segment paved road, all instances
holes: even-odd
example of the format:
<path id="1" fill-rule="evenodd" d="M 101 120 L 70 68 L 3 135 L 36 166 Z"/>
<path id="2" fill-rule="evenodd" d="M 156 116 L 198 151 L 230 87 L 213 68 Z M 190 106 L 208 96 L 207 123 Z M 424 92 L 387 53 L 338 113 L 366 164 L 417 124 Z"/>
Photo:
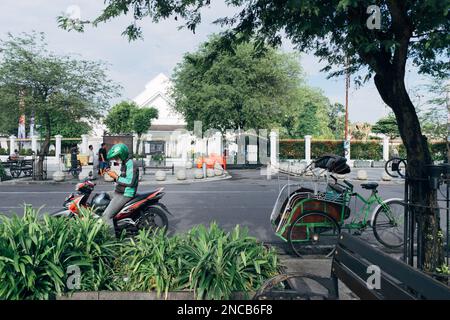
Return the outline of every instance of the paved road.
<path id="1" fill-rule="evenodd" d="M 214 182 L 185 184 L 181 185 L 167 185 L 163 201 L 174 215 L 170 219 L 171 229 L 176 232 L 184 231 L 198 224 L 208 224 L 216 220 L 223 228 L 230 229 L 237 224 L 248 227 L 251 234 L 261 240 L 269 242 L 280 242 L 273 234 L 269 220 L 271 211 L 281 186 L 287 182 L 287 176 L 274 177 L 270 180 L 260 174 L 260 170 L 235 170 L 231 172 L 232 179 Z M 62 185 L 0 185 L 0 211 L 7 215 L 11 215 L 15 212 L 21 215 L 23 203 L 29 203 L 36 207 L 44 206 L 43 211 L 53 211 L 59 209 L 63 200 L 74 188 L 74 184 L 64 184 Z M 394 197 L 402 197 L 402 185 L 397 184 L 393 185 L 385 184 L 380 187 L 380 195 L 387 198 Z M 102 185 L 96 187 L 96 191 L 111 190 L 112 186 Z M 356 190 L 368 195 L 368 191 L 362 189 L 355 182 Z M 152 186 L 143 186 L 140 190 L 150 190 Z M 291 182 L 300 180 L 297 178 L 289 178 Z"/>

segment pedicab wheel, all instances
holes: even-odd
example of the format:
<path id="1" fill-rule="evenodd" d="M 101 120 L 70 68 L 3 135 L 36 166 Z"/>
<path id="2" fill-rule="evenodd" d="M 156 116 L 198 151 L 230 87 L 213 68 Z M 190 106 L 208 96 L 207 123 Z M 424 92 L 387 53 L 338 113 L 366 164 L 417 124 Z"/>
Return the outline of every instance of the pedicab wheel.
<path id="1" fill-rule="evenodd" d="M 164 233 L 166 233 L 168 229 L 168 219 L 166 214 L 163 210 L 158 207 L 149 207 L 142 213 L 140 218 L 137 224 L 138 229 L 145 229 L 153 231 L 160 229 L 164 229 Z"/>
<path id="2" fill-rule="evenodd" d="M 297 218 L 291 226 L 288 233 L 288 241 L 294 253 L 299 257 L 314 256 L 321 256 L 330 257 L 333 255 L 338 239 L 340 232 L 340 227 L 335 219 L 323 212 L 317 211 L 306 213 Z"/>
<path id="3" fill-rule="evenodd" d="M 402 246 L 404 242 L 404 214 L 405 204 L 399 200 L 387 200 L 378 209 L 374 216 L 372 224 L 373 232 L 376 239 L 384 246 L 388 248 L 398 248 Z"/>

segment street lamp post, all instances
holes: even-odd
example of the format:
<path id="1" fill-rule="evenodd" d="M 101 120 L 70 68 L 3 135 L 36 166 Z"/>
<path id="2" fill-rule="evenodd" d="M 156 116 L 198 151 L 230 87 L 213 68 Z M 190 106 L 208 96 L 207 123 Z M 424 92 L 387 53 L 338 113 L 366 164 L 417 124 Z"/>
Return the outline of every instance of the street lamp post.
<path id="1" fill-rule="evenodd" d="M 346 92 L 345 97 L 345 122 L 344 143 L 344 155 L 349 161 L 349 148 L 350 146 L 348 134 L 348 94 L 350 83 L 350 75 L 348 69 L 348 59 L 347 57 L 346 64 L 346 75 L 345 88 Z"/>

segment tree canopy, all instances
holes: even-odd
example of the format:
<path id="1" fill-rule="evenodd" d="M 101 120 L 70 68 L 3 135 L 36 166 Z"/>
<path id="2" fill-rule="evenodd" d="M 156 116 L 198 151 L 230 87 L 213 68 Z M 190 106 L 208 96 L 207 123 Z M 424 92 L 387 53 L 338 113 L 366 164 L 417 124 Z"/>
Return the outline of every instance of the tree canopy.
<path id="1" fill-rule="evenodd" d="M 387 136 L 389 136 L 390 139 L 394 139 L 399 137 L 398 125 L 397 124 L 395 117 L 391 112 L 389 115 L 380 119 L 374 124 L 372 128 L 372 132 L 375 133 L 383 134 Z"/>
<path id="2" fill-rule="evenodd" d="M 222 37 L 214 36 L 201 46 L 198 51 L 186 54 L 173 75 L 174 88 L 172 93 L 175 103 L 174 109 L 181 113 L 187 121 L 188 129 L 192 129 L 195 121 L 202 121 L 203 129 L 216 129 L 223 132 L 228 129 L 267 129 L 278 128 L 283 137 L 302 137 L 307 134 L 330 138 L 332 134 L 329 128 L 329 113 L 330 103 L 320 90 L 308 87 L 297 56 L 293 54 L 286 54 L 266 45 L 261 52 L 255 49 L 254 44 L 250 42 L 237 44 L 232 50 L 224 50 L 221 46 Z"/>
<path id="3" fill-rule="evenodd" d="M 193 129 L 194 121 L 202 121 L 204 129 L 216 129 L 223 132 L 228 129 L 267 129 L 278 126 L 279 120 L 293 96 L 301 81 L 301 68 L 292 55 L 278 53 L 275 49 L 267 47 L 264 53 L 257 55 L 252 43 L 243 43 L 236 46 L 232 52 L 221 50 L 218 46 L 221 38 L 213 37 L 201 46 L 197 52 L 185 54 L 182 62 L 178 64 L 173 76 L 174 87 L 172 93 L 175 103 L 175 109 L 185 117 L 189 129 Z"/>
<path id="4" fill-rule="evenodd" d="M 104 121 L 108 129 L 109 133 L 116 134 L 129 134 L 133 133 L 137 134 L 138 138 L 137 150 L 139 150 L 140 142 L 142 134 L 146 133 L 150 128 L 152 120 L 158 118 L 158 110 L 153 107 L 140 108 L 135 102 L 126 101 L 122 101 L 111 108 Z"/>
<path id="5" fill-rule="evenodd" d="M 9 34 L 6 39 L 0 40 L 1 55 L 0 62 L 0 114 L 13 126 L 2 127 L 2 131 L 10 132 L 17 125 L 19 114 L 25 114 L 28 119 L 34 117 L 36 125 L 45 136 L 45 143 L 42 149 L 43 154 L 47 154 L 51 136 L 55 134 L 74 134 L 79 135 L 89 129 L 88 121 L 92 121 L 99 118 L 103 110 L 107 109 L 109 99 L 116 95 L 118 86 L 110 80 L 106 74 L 107 69 L 104 63 L 84 60 L 68 56 L 58 55 L 48 51 L 44 34 L 35 32 L 30 34 L 23 34 L 16 36 Z"/>

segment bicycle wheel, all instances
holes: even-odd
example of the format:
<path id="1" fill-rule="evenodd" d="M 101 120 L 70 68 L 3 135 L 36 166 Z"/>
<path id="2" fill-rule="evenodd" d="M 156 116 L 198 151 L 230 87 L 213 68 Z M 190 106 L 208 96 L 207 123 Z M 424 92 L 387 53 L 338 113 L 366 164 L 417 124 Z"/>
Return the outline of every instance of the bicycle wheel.
<path id="1" fill-rule="evenodd" d="M 398 178 L 399 177 L 403 178 L 405 177 L 406 169 L 406 160 L 401 158 L 396 158 L 391 159 L 386 162 L 385 167 L 385 172 L 390 176 L 394 178 Z"/>
<path id="2" fill-rule="evenodd" d="M 373 232 L 376 239 L 383 245 L 388 248 L 397 248 L 403 245 L 404 239 L 404 212 L 405 204 L 400 200 L 391 200 L 383 203 L 376 212 L 372 224 Z"/>
<path id="3" fill-rule="evenodd" d="M 315 212 L 309 212 L 302 215 L 296 219 L 289 229 L 288 238 L 289 243 L 292 249 L 297 256 L 302 257 L 308 255 L 316 255 L 330 257 L 334 252 L 340 232 L 340 227 L 335 219 L 334 219 L 325 213 L 317 211 Z"/>

